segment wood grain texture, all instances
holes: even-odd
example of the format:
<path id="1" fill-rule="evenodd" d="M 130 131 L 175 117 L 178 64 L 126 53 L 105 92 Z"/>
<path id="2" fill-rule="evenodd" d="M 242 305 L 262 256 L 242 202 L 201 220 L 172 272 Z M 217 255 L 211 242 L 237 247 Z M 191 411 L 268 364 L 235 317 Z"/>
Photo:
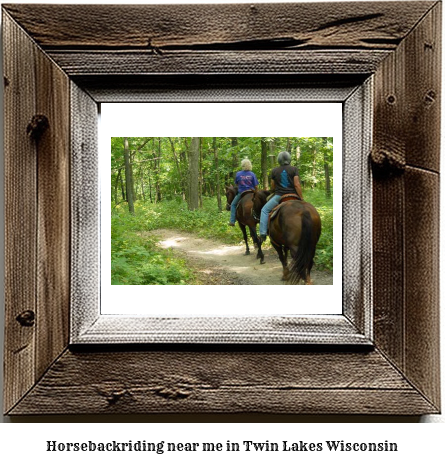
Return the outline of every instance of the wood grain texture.
<path id="1" fill-rule="evenodd" d="M 70 202 L 70 182 L 69 178 L 70 166 L 70 127 L 69 110 L 70 106 L 69 79 L 41 50 L 36 49 L 35 61 L 36 71 L 36 114 L 45 115 L 48 120 L 48 127 L 35 142 L 37 151 L 38 218 L 37 292 L 37 305 L 36 322 L 37 328 L 36 351 L 36 377 L 40 377 L 52 362 L 64 349 L 68 343 L 69 334 L 70 254 Z"/>
<path id="2" fill-rule="evenodd" d="M 403 212 L 404 198 L 403 179 L 398 178 L 394 179 L 374 179 L 373 184 L 373 276 L 374 342 L 400 369 L 404 369 L 404 326 L 405 322 L 404 305 L 404 266 L 403 257 L 404 243 Z"/>
<path id="3" fill-rule="evenodd" d="M 374 323 L 376 344 L 423 394 L 439 406 L 439 377 L 438 345 L 430 342 L 437 339 L 439 311 L 438 300 L 439 275 L 438 270 L 439 223 L 438 184 L 440 133 L 439 123 L 440 99 L 439 94 L 440 74 L 440 4 L 437 4 L 395 52 L 384 61 L 376 74 L 373 157 L 388 159 L 388 171 L 376 169 L 374 183 Z M 424 168 L 416 170 L 412 165 Z"/>
<path id="4" fill-rule="evenodd" d="M 442 5 L 440 1 L 406 39 L 404 45 L 407 58 L 406 63 L 406 91 L 404 97 L 406 108 L 405 120 L 407 129 L 406 142 L 406 164 L 439 172 L 440 166 L 440 126 L 441 104 L 441 57 L 442 49 L 441 45 L 442 31 Z"/>
<path id="5" fill-rule="evenodd" d="M 96 75 L 92 76 L 78 75 L 73 77 L 73 81 L 96 101 L 102 103 L 125 102 L 256 102 L 273 101 L 277 102 L 318 100 L 328 102 L 342 102 L 349 96 L 353 89 L 363 83 L 363 75 L 350 74 L 346 75 L 282 74 L 231 75 L 227 74 L 199 75 L 152 75 L 148 77 L 144 75 Z"/>
<path id="6" fill-rule="evenodd" d="M 3 6 L 44 49 L 57 48 L 73 49 L 79 47 L 90 49 L 129 48 L 155 50 L 162 50 L 175 48 L 222 49 L 235 46 L 238 50 L 269 48 L 275 50 L 288 47 L 305 48 L 365 48 L 394 49 L 434 4 L 434 2 L 411 2 L 325 3 L 321 9 L 318 3 L 269 4 L 165 5 L 29 5 L 9 4 Z"/>
<path id="7" fill-rule="evenodd" d="M 408 379 L 436 405 L 440 407 L 440 356 L 439 345 L 432 342 L 439 340 L 440 323 L 439 318 L 439 194 L 439 178 L 438 174 L 415 168 L 408 167 L 405 174 L 405 220 L 406 224 L 405 241 L 405 283 L 406 288 L 405 347 L 405 368 Z"/>
<path id="8" fill-rule="evenodd" d="M 342 167 L 343 171 L 342 184 L 342 219 L 343 235 L 342 239 L 343 253 L 342 269 L 343 287 L 343 313 L 360 333 L 365 335 L 372 340 L 372 216 L 372 185 L 368 157 L 372 144 L 372 115 L 373 79 L 369 78 L 364 84 L 356 89 L 346 100 L 343 105 L 343 152 Z"/>
<path id="9" fill-rule="evenodd" d="M 403 259 L 404 241 L 403 221 L 404 191 L 403 179 L 396 176 L 381 176 L 377 173 L 373 180 L 373 262 L 374 292 L 373 296 L 374 308 L 374 339 L 377 345 L 399 368 L 404 369 L 404 267 Z M 405 129 L 403 124 L 405 107 L 403 101 L 405 93 L 405 66 L 406 56 L 404 42 L 384 61 L 375 75 L 373 141 L 373 156 L 384 157 L 388 154 L 405 164 Z"/>
<path id="10" fill-rule="evenodd" d="M 275 73 L 284 74 L 369 74 L 375 72 L 379 64 L 390 52 L 386 50 L 363 50 L 337 51 L 333 50 L 313 51 L 299 50 L 257 51 L 168 51 L 158 54 L 148 51 L 74 51 L 49 51 L 49 56 L 54 59 L 63 70 L 73 77 L 87 75 L 120 75 L 118 76 L 145 74 L 149 75 L 158 74 L 182 74 L 186 72 L 192 74 L 227 74 L 231 75 Z"/>
<path id="11" fill-rule="evenodd" d="M 3 15 L 4 71 L 4 100 L 5 110 L 4 143 L 5 165 L 5 360 L 4 409 L 9 410 L 35 383 L 35 335 L 36 329 L 34 318 L 30 313 L 28 320 L 17 321 L 17 317 L 25 312 L 30 312 L 35 316 L 36 276 L 36 224 L 37 218 L 36 173 L 37 163 L 35 143 L 27 136 L 27 127 L 35 111 L 35 70 L 33 64 L 35 50 L 34 46 L 27 36 L 7 15 Z"/>
<path id="12" fill-rule="evenodd" d="M 377 352 L 362 353 L 334 351 L 314 353 L 256 351 L 231 353 L 222 351 L 206 352 L 189 351 L 109 352 L 100 353 L 100 349 L 95 353 L 65 353 L 21 404 L 10 413 L 17 415 L 39 413 L 53 414 L 62 413 L 227 413 L 359 413 L 409 414 L 432 412 L 436 410 L 406 382 L 401 374 L 396 370 Z"/>
<path id="13" fill-rule="evenodd" d="M 71 342 L 75 344 L 157 343 L 224 344 L 258 344 L 267 343 L 272 345 L 283 344 L 320 344 L 367 346 L 371 344 L 368 334 L 362 334 L 352 322 L 342 315 L 332 315 L 325 317 L 282 316 L 234 317 L 161 317 L 157 318 L 147 317 L 127 317 L 123 319 L 120 315 L 100 315 L 99 309 L 88 308 L 84 305 L 73 309 Z M 85 269 L 81 274 L 85 276 Z"/>
<path id="14" fill-rule="evenodd" d="M 440 85 L 440 2 L 400 2 L 297 4 L 147 6 L 119 5 L 8 5 L 4 7 L 6 207 L 6 296 L 5 409 L 9 414 L 114 413 L 358 413 L 411 414 L 436 413 L 440 410 L 438 358 L 438 200 Z M 216 88 L 223 82 L 236 88 L 261 86 L 266 74 L 274 72 L 278 88 L 298 77 L 305 87 L 324 81 L 342 86 L 363 81 L 367 72 L 374 73 L 373 155 L 390 161 L 391 171 L 376 173 L 373 183 L 374 350 L 331 348 L 273 351 L 259 346 L 250 351 L 220 348 L 163 347 L 139 350 L 70 347 L 57 357 L 66 344 L 65 295 L 66 235 L 65 144 L 67 133 L 64 109 L 67 79 L 41 53 L 61 62 L 79 86 L 99 99 L 113 100 L 117 94 L 155 92 L 169 80 L 176 89 Z M 26 127 L 37 110 L 48 114 L 49 128 L 37 142 L 26 135 Z M 61 248 L 61 255 L 51 248 L 51 237 Z M 414 212 L 424 203 L 429 206 L 418 217 Z M 38 332 L 33 324 L 33 312 L 37 312 Z M 244 60 L 238 69 L 235 62 L 237 54 Z M 224 76 L 207 72 L 229 72 Z"/>
<path id="15" fill-rule="evenodd" d="M 70 343 L 77 335 L 82 333 L 94 323 L 100 313 L 100 208 L 98 136 L 98 105 L 82 90 L 71 81 L 70 85 L 71 101 L 70 116 L 71 138 L 71 199 L 70 206 L 72 215 L 71 230 L 71 290 Z"/>

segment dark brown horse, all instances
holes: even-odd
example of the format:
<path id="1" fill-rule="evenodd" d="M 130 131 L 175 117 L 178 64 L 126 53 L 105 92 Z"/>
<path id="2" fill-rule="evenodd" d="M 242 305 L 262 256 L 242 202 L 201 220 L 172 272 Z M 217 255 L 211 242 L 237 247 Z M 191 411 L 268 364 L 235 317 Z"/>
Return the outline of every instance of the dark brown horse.
<path id="1" fill-rule="evenodd" d="M 252 216 L 253 200 L 253 192 L 249 191 L 241 197 L 236 210 L 236 219 L 242 232 L 246 247 L 245 255 L 250 255 L 246 226 L 248 227 L 253 241 L 258 250 L 256 258 L 260 258 L 260 264 L 264 264 L 264 255 L 261 249 L 261 245 L 256 232 L 256 226 L 259 221 Z M 226 206 L 226 210 L 230 211 L 232 202 L 238 191 L 237 187 L 229 186 L 225 186 L 225 193 L 227 201 Z"/>
<path id="2" fill-rule="evenodd" d="M 321 221 L 318 213 L 314 206 L 309 203 L 298 200 L 289 200 L 280 205 L 277 212 L 270 221 L 269 226 L 269 236 L 272 244 L 278 254 L 283 267 L 283 280 L 293 284 L 303 281 L 307 284 L 313 284 L 310 275 L 317 244 L 321 233 Z M 254 207 L 255 215 L 259 214 L 266 201 L 261 192 L 254 196 Z M 287 259 L 289 250 L 292 258 L 292 262 L 289 268 Z"/>

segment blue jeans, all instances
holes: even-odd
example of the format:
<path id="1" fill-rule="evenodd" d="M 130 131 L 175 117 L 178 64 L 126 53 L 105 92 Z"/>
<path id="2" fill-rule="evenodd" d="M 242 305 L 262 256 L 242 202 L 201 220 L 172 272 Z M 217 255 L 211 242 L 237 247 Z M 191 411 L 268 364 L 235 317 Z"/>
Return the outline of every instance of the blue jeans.
<path id="1" fill-rule="evenodd" d="M 243 193 L 238 193 L 234 198 L 231 204 L 231 212 L 230 221 L 231 223 L 235 223 L 236 219 L 236 209 L 241 197 L 241 194 Z"/>
<path id="2" fill-rule="evenodd" d="M 278 205 L 281 198 L 281 196 L 279 195 L 274 195 L 263 207 L 261 211 L 260 224 L 260 235 L 267 235 L 268 221 L 269 214 L 274 207 Z"/>

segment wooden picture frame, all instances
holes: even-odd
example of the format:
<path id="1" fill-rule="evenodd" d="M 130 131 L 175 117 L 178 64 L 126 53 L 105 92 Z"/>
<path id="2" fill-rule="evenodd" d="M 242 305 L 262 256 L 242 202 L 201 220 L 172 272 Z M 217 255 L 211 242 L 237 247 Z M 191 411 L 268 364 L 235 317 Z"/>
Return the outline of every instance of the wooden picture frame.
<path id="1" fill-rule="evenodd" d="M 439 351 L 439 206 L 441 27 L 441 2 L 363 2 L 359 3 L 218 5 L 3 5 L 5 124 L 5 209 L 6 223 L 4 412 L 10 415 L 104 413 L 171 413 L 422 414 L 440 412 Z M 91 191 L 81 172 L 73 172 L 72 157 L 76 153 L 88 170 L 95 170 L 94 149 L 97 139 L 93 122 L 99 102 L 146 99 L 148 95 L 165 92 L 184 95 L 200 88 L 212 91 L 228 87 L 240 92 L 257 87 L 276 89 L 360 86 L 372 79 L 371 149 L 363 151 L 372 167 L 372 312 L 357 312 L 351 322 L 360 334 L 366 331 L 369 345 L 347 340 L 333 346 L 331 339 L 321 344 L 274 345 L 174 344 L 72 344 L 70 324 L 70 302 L 76 291 L 71 279 L 73 255 L 79 270 L 79 261 L 95 251 L 73 245 L 73 227 L 93 221 L 92 207 L 82 208 Z M 71 205 L 72 180 L 85 187 L 75 208 Z M 81 293 L 85 308 L 91 304 L 88 293 Z M 79 283 L 92 290 L 99 282 Z"/>

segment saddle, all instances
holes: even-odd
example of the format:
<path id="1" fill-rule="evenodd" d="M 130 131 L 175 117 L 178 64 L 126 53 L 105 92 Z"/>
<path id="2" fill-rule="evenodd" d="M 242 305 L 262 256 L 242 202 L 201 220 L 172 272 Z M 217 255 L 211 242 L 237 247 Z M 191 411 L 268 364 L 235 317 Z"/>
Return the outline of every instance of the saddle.
<path id="1" fill-rule="evenodd" d="M 282 196 L 278 205 L 272 209 L 269 215 L 269 221 L 275 217 L 282 206 L 286 201 L 293 200 L 301 200 L 299 196 L 297 194 L 289 193 L 291 194 L 286 194 Z"/>
<path id="2" fill-rule="evenodd" d="M 247 190 L 241 193 L 241 195 L 240 199 L 246 195 L 246 194 L 250 193 L 254 193 L 255 191 L 252 189 L 248 189 L 250 190 Z"/>
<path id="3" fill-rule="evenodd" d="M 286 202 L 290 200 L 297 200 L 301 201 L 301 199 L 297 194 L 289 193 L 291 194 L 286 194 L 282 196 L 278 205 L 272 209 L 269 215 L 268 220 L 268 231 L 270 228 L 270 223 L 277 215 L 280 209 L 283 205 Z"/>
<path id="4" fill-rule="evenodd" d="M 236 208 L 237 212 L 241 207 L 241 200 L 246 194 L 250 193 L 254 193 L 255 191 L 252 189 L 250 189 L 241 193 L 240 202 L 239 200 L 238 204 Z"/>

